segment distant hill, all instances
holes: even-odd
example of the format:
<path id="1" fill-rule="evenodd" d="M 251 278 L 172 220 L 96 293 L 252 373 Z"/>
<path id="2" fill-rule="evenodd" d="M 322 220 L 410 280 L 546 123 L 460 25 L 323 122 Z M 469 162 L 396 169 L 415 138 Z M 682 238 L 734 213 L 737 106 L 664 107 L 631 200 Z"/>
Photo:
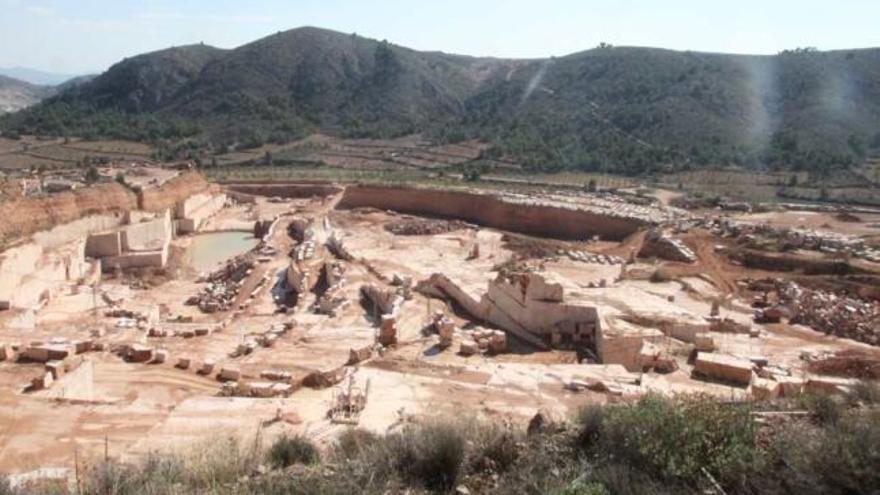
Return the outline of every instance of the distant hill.
<path id="1" fill-rule="evenodd" d="M 192 44 L 126 59 L 92 80 L 66 89 L 37 106 L 2 119 L 0 127 L 24 132 L 175 141 L 195 137 L 194 145 L 214 149 L 288 141 L 315 131 L 355 137 L 387 137 L 419 132 L 444 143 L 478 137 L 494 144 L 489 154 L 509 153 L 534 169 L 568 168 L 633 173 L 724 165 L 822 170 L 859 163 L 880 147 L 880 49 L 823 52 L 796 50 L 773 56 L 751 56 L 672 51 L 648 48 L 603 46 L 563 57 L 535 60 L 478 58 L 419 51 L 357 36 L 314 28 L 301 28 L 276 34 L 232 50 Z"/>
<path id="2" fill-rule="evenodd" d="M 35 85 L 50 86 L 56 86 L 65 82 L 78 76 L 70 74 L 63 74 L 44 71 L 23 67 L 12 67 L 10 68 L 0 68 L 0 75 L 24 81 Z"/>
<path id="3" fill-rule="evenodd" d="M 46 86 L 39 86 L 5 76 L 0 75 L 0 114 L 17 111 L 35 104 L 54 93 L 54 89 Z"/>

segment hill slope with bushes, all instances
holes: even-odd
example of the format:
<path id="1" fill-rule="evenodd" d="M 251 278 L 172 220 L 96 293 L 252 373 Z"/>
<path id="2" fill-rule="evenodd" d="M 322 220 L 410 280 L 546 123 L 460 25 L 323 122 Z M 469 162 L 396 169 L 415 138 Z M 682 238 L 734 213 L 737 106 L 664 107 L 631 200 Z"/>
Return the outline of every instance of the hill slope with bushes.
<path id="1" fill-rule="evenodd" d="M 192 139 L 209 148 L 289 141 L 317 131 L 349 137 L 386 137 L 420 133 L 446 143 L 477 137 L 495 144 L 494 153 L 508 153 L 534 169 L 579 169 L 634 173 L 724 165 L 822 171 L 860 163 L 880 148 L 880 49 L 821 52 L 809 49 L 788 51 L 769 57 L 603 46 L 562 57 L 526 60 L 480 58 L 416 51 L 382 41 L 315 28 L 302 28 L 281 32 L 228 51 L 196 44 L 125 59 L 94 79 L 66 89 L 40 104 L 2 119 L 0 129 L 22 133 L 124 138 L 155 141 Z"/>

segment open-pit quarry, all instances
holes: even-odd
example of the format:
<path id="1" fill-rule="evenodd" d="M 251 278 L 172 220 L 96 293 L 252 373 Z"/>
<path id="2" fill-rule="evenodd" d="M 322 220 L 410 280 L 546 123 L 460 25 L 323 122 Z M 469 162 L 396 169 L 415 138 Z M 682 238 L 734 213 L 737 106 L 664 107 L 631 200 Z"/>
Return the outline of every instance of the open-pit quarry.
<path id="1" fill-rule="evenodd" d="M 802 213 L 779 212 L 772 223 L 753 214 L 679 209 L 656 200 L 611 193 L 559 192 L 529 193 L 422 187 L 306 182 L 211 184 L 194 170 L 142 167 L 119 184 L 108 169 L 99 183 L 71 190 L 5 197 L 0 208 L 0 472 L 17 475 L 48 467 L 65 476 L 106 456 L 125 460 L 230 436 L 248 440 L 298 432 L 326 445 L 351 424 L 383 433 L 417 417 L 449 415 L 526 423 L 541 409 L 563 416 L 590 402 L 626 401 L 650 393 L 703 392 L 736 401 L 846 390 L 855 380 L 880 378 L 880 309 L 876 287 L 880 265 L 871 244 L 880 212 L 859 213 L 862 230 L 807 234 L 779 220 Z M 791 249 L 769 249 L 768 244 L 795 244 Z"/>

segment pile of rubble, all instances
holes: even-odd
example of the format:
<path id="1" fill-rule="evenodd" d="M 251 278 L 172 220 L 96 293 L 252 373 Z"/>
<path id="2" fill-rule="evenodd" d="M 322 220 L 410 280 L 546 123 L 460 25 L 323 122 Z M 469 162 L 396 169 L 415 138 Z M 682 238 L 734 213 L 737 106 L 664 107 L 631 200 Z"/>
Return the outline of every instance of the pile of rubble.
<path id="1" fill-rule="evenodd" d="M 838 255 L 848 255 L 874 262 L 880 262 L 880 250 L 873 248 L 860 238 L 834 232 L 809 229 L 777 227 L 766 224 L 756 224 L 741 222 L 729 219 L 704 219 L 698 224 L 706 228 L 716 235 L 736 239 L 739 244 L 755 243 L 761 239 L 771 240 L 782 250 L 800 249 L 821 252 Z"/>
<path id="2" fill-rule="evenodd" d="M 458 220 L 446 221 L 448 220 L 434 220 L 418 219 L 416 220 L 406 220 L 385 225 L 386 230 L 396 235 L 417 236 L 446 234 L 444 233 L 465 229 L 476 229 L 474 225 Z"/>
<path id="3" fill-rule="evenodd" d="M 248 335 L 233 351 L 229 353 L 229 357 L 234 358 L 249 355 L 259 347 L 268 348 L 272 347 L 280 338 L 293 328 L 294 324 L 293 322 L 273 324 L 269 329 L 261 333 L 253 333 Z"/>
<path id="4" fill-rule="evenodd" d="M 840 376 L 862 379 L 870 379 L 875 380 L 880 379 L 880 358 L 868 352 L 856 350 L 841 350 L 843 351 L 814 353 L 806 352 L 801 354 L 801 359 L 807 362 L 807 367 L 810 372 L 821 374 Z"/>
<path id="5" fill-rule="evenodd" d="M 314 240 L 308 240 L 300 243 L 293 247 L 290 253 L 291 258 L 296 261 L 303 261 L 308 260 L 314 257 L 316 244 L 315 244 Z"/>
<path id="6" fill-rule="evenodd" d="M 220 394 L 222 396 L 235 397 L 269 398 L 280 397 L 288 397 L 295 389 L 294 385 L 287 383 L 267 381 L 241 381 L 235 376 L 240 374 L 237 369 L 228 369 L 224 368 L 221 372 L 221 377 L 223 384 Z M 222 376 L 225 371 L 225 377 Z"/>
<path id="7" fill-rule="evenodd" d="M 119 308 L 113 308 L 105 311 L 104 316 L 110 318 L 117 318 L 116 325 L 119 328 L 138 328 L 145 329 L 151 319 L 150 315 L 143 312 L 136 311 Z"/>
<path id="8" fill-rule="evenodd" d="M 355 258 L 346 248 L 342 239 L 336 235 L 335 230 L 328 238 L 326 244 L 328 249 L 336 258 L 347 261 L 353 261 Z"/>
<path id="9" fill-rule="evenodd" d="M 314 239 L 314 232 L 311 221 L 303 218 L 294 218 L 288 225 L 288 234 L 291 238 L 300 243 Z"/>
<path id="10" fill-rule="evenodd" d="M 652 225 L 658 225 L 672 220 L 675 215 L 671 210 L 659 208 L 651 204 L 647 205 L 636 204 L 628 198 L 625 198 L 615 194 L 598 194 L 587 196 L 579 195 L 574 202 L 572 197 L 556 194 L 550 194 L 540 197 L 530 194 L 503 192 L 495 195 L 505 202 L 531 206 L 542 206 L 585 211 L 608 217 L 633 220 Z"/>
<path id="11" fill-rule="evenodd" d="M 469 356 L 480 353 L 499 354 L 506 352 L 507 348 L 507 336 L 504 331 L 488 329 L 481 327 L 477 327 L 471 330 L 465 331 L 465 335 L 460 344 L 459 353 L 463 356 Z"/>
<path id="12" fill-rule="evenodd" d="M 449 348 L 452 344 L 455 331 L 455 323 L 441 311 L 437 311 L 432 315 L 430 325 L 433 330 L 439 337 L 439 348 L 444 349 Z"/>
<path id="13" fill-rule="evenodd" d="M 316 300 L 311 307 L 312 311 L 318 314 L 324 314 L 332 317 L 336 316 L 336 311 L 347 305 L 349 301 L 340 295 L 341 289 L 345 281 L 345 265 L 336 261 L 324 263 L 318 284 L 320 296 Z"/>
<path id="14" fill-rule="evenodd" d="M 242 255 L 229 260 L 224 266 L 210 274 L 207 278 L 207 285 L 196 295 L 186 301 L 186 305 L 198 305 L 201 311 L 208 313 L 230 310 L 246 278 L 252 271 L 255 264 L 251 256 L 247 255 Z"/>
<path id="15" fill-rule="evenodd" d="M 789 316 L 789 322 L 793 324 L 802 324 L 824 333 L 855 340 L 873 345 L 880 345 L 880 303 L 843 295 L 837 295 L 826 291 L 806 289 L 794 282 L 779 279 L 757 281 L 750 284 L 750 290 L 764 290 L 763 301 L 778 300 L 777 312 Z M 761 314 L 766 314 L 769 310 L 763 310 Z"/>
<path id="16" fill-rule="evenodd" d="M 649 257 L 654 256 L 662 259 L 679 262 L 692 263 L 698 261 L 694 252 L 680 240 L 672 237 L 666 233 L 659 230 L 653 230 L 646 236 L 644 244 L 639 254 L 642 257 Z"/>
<path id="17" fill-rule="evenodd" d="M 557 254 L 566 256 L 571 260 L 585 263 L 594 264 L 611 265 L 624 264 L 625 260 L 620 257 L 611 255 L 597 254 L 583 251 L 563 250 L 558 250 Z"/>

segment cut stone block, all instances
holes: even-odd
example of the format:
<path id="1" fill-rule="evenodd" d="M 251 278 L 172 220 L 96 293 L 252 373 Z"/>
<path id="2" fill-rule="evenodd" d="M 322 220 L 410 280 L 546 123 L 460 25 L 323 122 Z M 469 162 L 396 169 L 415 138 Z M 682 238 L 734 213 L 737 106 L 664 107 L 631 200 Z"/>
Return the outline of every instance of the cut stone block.
<path id="1" fill-rule="evenodd" d="M 750 361 L 730 356 L 720 354 L 699 352 L 694 367 L 694 372 L 706 378 L 743 385 L 748 385 L 751 381 L 754 365 Z"/>
<path id="2" fill-rule="evenodd" d="M 372 357 L 372 346 L 365 346 L 361 348 L 350 348 L 349 359 L 348 364 L 353 365 L 364 361 Z"/>
<path id="3" fill-rule="evenodd" d="M 161 364 L 166 362 L 169 358 L 169 354 L 167 350 L 160 350 L 156 351 L 152 362 L 156 364 Z"/>
<path id="4" fill-rule="evenodd" d="M 145 346 L 138 344 L 134 344 L 129 349 L 127 355 L 127 360 L 131 362 L 145 363 L 152 360 L 154 351 L 152 347 Z"/>
<path id="5" fill-rule="evenodd" d="M 209 375 L 214 372 L 215 362 L 209 359 L 204 361 L 201 367 L 198 372 L 200 374 L 205 375 Z"/>
<path id="6" fill-rule="evenodd" d="M 470 356 L 479 353 L 479 346 L 475 341 L 471 340 L 465 340 L 460 343 L 460 347 L 459 352 L 462 356 Z"/>
<path id="7" fill-rule="evenodd" d="M 804 380 L 802 379 L 791 377 L 776 377 L 776 380 L 779 384 L 780 397 L 794 397 L 803 393 L 804 387 Z"/>
<path id="8" fill-rule="evenodd" d="M 45 364 L 45 370 L 51 374 L 53 379 L 56 380 L 60 378 L 64 375 L 65 369 L 65 363 L 62 361 L 50 361 Z"/>
<path id="9" fill-rule="evenodd" d="M 771 400 L 779 397 L 781 388 L 780 383 L 774 380 L 754 376 L 750 385 L 749 390 L 752 397 L 757 400 Z"/>
<path id="10" fill-rule="evenodd" d="M 220 371 L 218 375 L 218 379 L 222 381 L 238 381 L 241 377 L 241 373 L 239 369 L 235 368 L 229 368 L 224 367 Z"/>

